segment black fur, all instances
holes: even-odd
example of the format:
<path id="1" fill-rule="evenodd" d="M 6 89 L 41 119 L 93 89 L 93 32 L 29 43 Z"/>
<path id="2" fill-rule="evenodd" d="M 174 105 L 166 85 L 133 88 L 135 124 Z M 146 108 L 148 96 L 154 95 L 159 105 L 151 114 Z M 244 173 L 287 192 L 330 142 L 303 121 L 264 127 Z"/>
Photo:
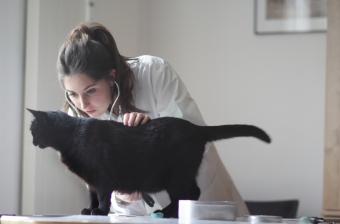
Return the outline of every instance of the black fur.
<path id="1" fill-rule="evenodd" d="M 135 127 L 128 127 L 118 122 L 88 118 L 74 118 L 63 112 L 57 111 L 46 112 L 29 110 L 35 117 L 31 125 L 31 130 L 33 137 L 33 144 L 42 148 L 51 147 L 60 152 L 62 161 L 69 169 L 80 177 L 90 186 L 91 194 L 91 207 L 82 210 L 82 214 L 107 215 L 110 208 L 110 199 L 112 191 L 118 191 L 124 193 L 142 192 L 147 193 L 154 193 L 166 189 L 171 199 L 171 204 L 162 210 L 166 217 L 177 217 L 178 200 L 182 199 L 197 200 L 200 194 L 200 190 L 195 182 L 197 174 L 207 142 L 220 139 L 244 136 L 252 136 L 269 143 L 271 141 L 268 135 L 262 130 L 254 126 L 246 125 L 198 126 L 182 119 L 167 117 L 151 120 L 146 124 Z"/>

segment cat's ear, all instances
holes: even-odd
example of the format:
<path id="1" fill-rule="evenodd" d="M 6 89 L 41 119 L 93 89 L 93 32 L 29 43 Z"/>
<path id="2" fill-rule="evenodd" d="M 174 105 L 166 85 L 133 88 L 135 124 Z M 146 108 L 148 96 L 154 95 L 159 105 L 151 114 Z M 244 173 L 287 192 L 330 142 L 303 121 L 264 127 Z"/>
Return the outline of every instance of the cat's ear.
<path id="1" fill-rule="evenodd" d="M 36 118 L 40 117 L 39 118 L 46 116 L 46 113 L 42 111 L 32 110 L 34 109 L 25 108 Z"/>

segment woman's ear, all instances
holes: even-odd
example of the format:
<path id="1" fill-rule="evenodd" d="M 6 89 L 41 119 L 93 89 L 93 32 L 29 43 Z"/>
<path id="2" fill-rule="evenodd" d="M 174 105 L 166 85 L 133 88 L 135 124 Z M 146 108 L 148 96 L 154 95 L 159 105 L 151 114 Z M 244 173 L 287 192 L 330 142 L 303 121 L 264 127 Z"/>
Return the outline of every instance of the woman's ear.
<path id="1" fill-rule="evenodd" d="M 110 76 L 110 85 L 112 88 L 114 84 L 114 80 L 115 81 L 117 77 L 116 76 L 116 70 L 114 69 L 112 69 L 109 76 Z"/>
<path id="2" fill-rule="evenodd" d="M 114 69 L 112 69 L 110 73 L 110 76 L 112 76 L 113 80 L 116 80 L 117 76 L 116 78 L 116 70 Z"/>

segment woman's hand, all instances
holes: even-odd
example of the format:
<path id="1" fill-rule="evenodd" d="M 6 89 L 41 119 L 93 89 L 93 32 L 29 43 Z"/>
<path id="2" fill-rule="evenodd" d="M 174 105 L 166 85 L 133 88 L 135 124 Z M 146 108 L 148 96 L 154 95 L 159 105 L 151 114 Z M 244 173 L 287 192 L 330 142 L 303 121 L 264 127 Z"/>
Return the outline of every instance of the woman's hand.
<path id="1" fill-rule="evenodd" d="M 117 199 L 124 202 L 129 203 L 143 199 L 142 198 L 141 193 L 137 192 L 135 192 L 131 194 L 124 194 L 117 192 L 115 194 L 116 199 Z"/>
<path id="2" fill-rule="evenodd" d="M 133 127 L 147 123 L 150 119 L 151 118 L 147 115 L 142 113 L 134 112 L 130 112 L 132 113 L 125 113 L 123 117 L 123 124 L 127 126 Z"/>

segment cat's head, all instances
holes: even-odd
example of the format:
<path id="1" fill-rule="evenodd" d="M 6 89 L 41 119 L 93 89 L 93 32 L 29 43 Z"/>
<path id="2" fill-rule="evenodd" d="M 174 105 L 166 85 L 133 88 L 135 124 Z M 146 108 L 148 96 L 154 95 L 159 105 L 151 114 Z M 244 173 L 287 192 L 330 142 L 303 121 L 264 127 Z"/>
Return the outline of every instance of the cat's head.
<path id="1" fill-rule="evenodd" d="M 60 111 L 48 111 L 50 112 L 31 110 L 33 109 L 26 109 L 33 114 L 34 118 L 31 124 L 30 130 L 33 138 L 33 144 L 41 148 L 45 148 L 51 146 L 52 146 L 53 143 L 57 134 L 58 128 L 62 122 L 66 118 L 69 116 L 65 113 Z"/>

